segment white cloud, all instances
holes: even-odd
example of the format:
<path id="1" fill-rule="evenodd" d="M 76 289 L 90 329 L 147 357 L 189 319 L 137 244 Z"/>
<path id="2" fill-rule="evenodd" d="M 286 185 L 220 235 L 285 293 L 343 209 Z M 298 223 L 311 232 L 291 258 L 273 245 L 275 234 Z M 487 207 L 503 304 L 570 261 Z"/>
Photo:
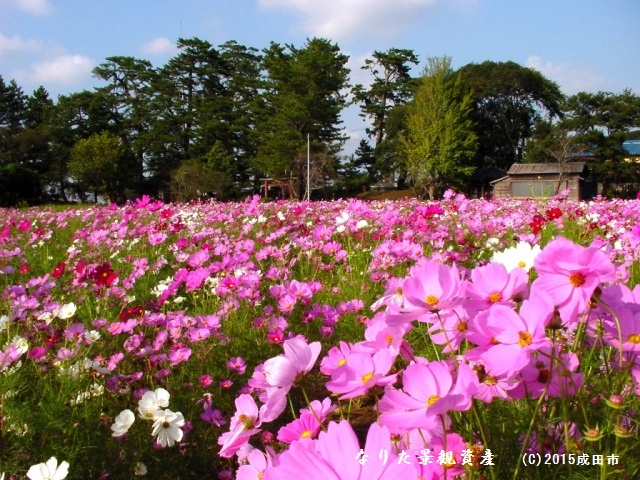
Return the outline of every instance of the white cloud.
<path id="1" fill-rule="evenodd" d="M 594 92 L 606 89 L 609 80 L 604 76 L 597 73 L 591 65 L 578 63 L 568 63 L 566 62 L 556 63 L 549 61 L 545 61 L 539 56 L 530 56 L 526 61 L 525 65 L 539 71 L 546 77 L 558 83 L 562 92 L 568 95 L 572 95 L 583 91 L 590 92 Z"/>
<path id="2" fill-rule="evenodd" d="M 15 3 L 17 8 L 26 12 L 30 13 L 34 15 L 43 15 L 51 13 L 53 9 L 49 1 L 50 0 L 16 0 Z"/>
<path id="3" fill-rule="evenodd" d="M 14 53 L 17 53 L 29 51 L 36 51 L 41 47 L 41 43 L 36 40 L 24 40 L 21 36 L 16 35 L 9 37 L 0 33 L 0 57 Z"/>
<path id="4" fill-rule="evenodd" d="M 140 47 L 140 51 L 145 54 L 154 55 L 170 55 L 174 54 L 178 52 L 178 50 L 175 43 L 164 37 L 159 37 L 151 41 L 145 43 Z"/>
<path id="5" fill-rule="evenodd" d="M 264 8 L 277 8 L 290 9 L 298 12 L 302 18 L 302 28 L 316 36 L 329 38 L 335 41 L 343 41 L 349 39 L 375 36 L 377 38 L 391 38 L 404 31 L 412 24 L 418 22 L 426 11 L 436 6 L 438 0 L 326 0 L 322 1 L 314 0 L 258 0 L 258 4 Z"/>
<path id="6" fill-rule="evenodd" d="M 67 86 L 81 83 L 91 77 L 92 71 L 96 64 L 93 59 L 78 54 L 74 55 L 60 55 L 50 60 L 46 60 L 32 66 L 30 72 L 25 75 L 34 83 L 45 84 L 55 83 Z"/>

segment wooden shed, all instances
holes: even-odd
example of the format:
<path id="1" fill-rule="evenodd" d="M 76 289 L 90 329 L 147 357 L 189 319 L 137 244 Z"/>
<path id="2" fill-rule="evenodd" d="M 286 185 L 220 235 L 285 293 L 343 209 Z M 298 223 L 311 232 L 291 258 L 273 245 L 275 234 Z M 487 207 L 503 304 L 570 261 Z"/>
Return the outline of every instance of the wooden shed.
<path id="1" fill-rule="evenodd" d="M 540 198 L 551 197 L 564 190 L 570 190 L 569 199 L 578 201 L 585 198 L 585 190 L 584 179 L 586 162 L 569 162 L 565 164 L 553 163 L 523 164 L 513 164 L 504 177 L 492 181 L 494 198 Z"/>

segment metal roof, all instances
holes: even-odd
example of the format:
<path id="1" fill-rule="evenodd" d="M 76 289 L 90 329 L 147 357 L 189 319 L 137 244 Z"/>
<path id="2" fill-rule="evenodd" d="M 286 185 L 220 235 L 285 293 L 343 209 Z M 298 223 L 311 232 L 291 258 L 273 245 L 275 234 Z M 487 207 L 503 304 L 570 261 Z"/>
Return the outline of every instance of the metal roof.
<path id="1" fill-rule="evenodd" d="M 628 140 L 623 142 L 623 147 L 630 155 L 639 156 L 640 156 L 640 140 Z"/>
<path id="2" fill-rule="evenodd" d="M 524 164 L 514 163 L 506 174 L 511 175 L 536 174 L 560 174 L 560 164 L 556 163 L 546 163 Z M 583 173 L 585 166 L 585 162 L 567 162 L 565 168 L 564 173 Z"/>

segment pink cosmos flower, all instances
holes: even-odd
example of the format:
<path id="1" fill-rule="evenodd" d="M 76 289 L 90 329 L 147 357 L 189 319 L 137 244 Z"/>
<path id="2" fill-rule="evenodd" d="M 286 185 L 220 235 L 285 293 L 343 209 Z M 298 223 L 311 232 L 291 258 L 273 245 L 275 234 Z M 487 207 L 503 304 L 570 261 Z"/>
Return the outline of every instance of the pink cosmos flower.
<path id="1" fill-rule="evenodd" d="M 235 400 L 236 412 L 231 420 L 230 427 L 230 431 L 221 435 L 218 440 L 218 444 L 222 446 L 219 455 L 225 458 L 230 458 L 243 446 L 247 443 L 252 435 L 259 432 L 259 428 L 262 422 L 258 408 L 253 398 L 247 394 L 242 394 Z"/>
<path id="2" fill-rule="evenodd" d="M 339 346 L 335 346 L 330 349 L 325 357 L 321 360 L 320 371 L 324 374 L 330 376 L 334 376 L 334 372 L 346 365 L 348 356 L 351 354 L 351 345 L 347 344 L 346 342 L 340 341 Z"/>
<path id="3" fill-rule="evenodd" d="M 298 418 L 281 428 L 278 432 L 277 439 L 282 442 L 288 444 L 292 443 L 294 441 L 304 439 L 311 439 L 316 437 L 320 431 L 321 425 L 316 417 L 311 412 L 306 412 L 301 414 Z"/>
<path id="4" fill-rule="evenodd" d="M 616 269 L 605 252 L 594 246 L 586 247 L 580 246 L 563 237 L 558 237 L 547 245 L 535 259 L 534 266 L 540 277 L 534 281 L 532 287 L 544 290 L 553 300 L 554 305 L 558 307 L 560 315 L 565 324 L 576 321 L 578 315 L 586 310 L 589 301 L 596 288 L 604 282 L 612 282 L 616 280 Z"/>
<path id="5" fill-rule="evenodd" d="M 389 387 L 385 388 L 385 393 L 379 403 L 379 409 L 381 413 L 380 423 L 388 427 L 392 433 L 404 433 L 413 428 L 423 428 L 427 430 L 433 430 L 440 422 L 438 415 L 444 414 L 450 410 L 467 410 L 471 405 L 471 396 L 476 393 L 478 386 L 477 377 L 466 364 L 459 364 L 458 379 L 455 383 L 449 365 L 443 361 L 426 363 L 422 358 L 419 363 L 413 363 L 406 367 L 403 374 L 403 386 L 402 390 Z"/>
<path id="6" fill-rule="evenodd" d="M 572 396 L 582 385 L 584 374 L 577 372 L 580 363 L 577 355 L 573 352 L 559 353 L 552 347 L 548 346 L 533 354 L 528 365 L 519 372 L 520 382 L 509 392 L 512 398 L 518 399 L 528 396 L 532 398 L 539 398 L 542 394 L 553 397 L 564 397 Z"/>
<path id="7" fill-rule="evenodd" d="M 286 340 L 283 345 L 284 354 L 267 360 L 264 364 L 264 375 L 266 383 L 270 386 L 289 389 L 300 375 L 303 375 L 310 371 L 320 353 L 321 347 L 320 342 L 315 342 L 308 344 L 302 335 Z"/>
<path id="8" fill-rule="evenodd" d="M 351 353 L 346 359 L 345 367 L 339 371 L 339 373 L 334 372 L 331 379 L 326 384 L 327 389 L 334 393 L 341 394 L 340 399 L 342 400 L 356 397 L 362 395 L 375 385 L 387 385 L 395 382 L 397 375 L 387 375 L 393 364 L 395 357 L 388 348 L 386 348 L 372 354 L 363 352 L 359 353 Z"/>
<path id="9" fill-rule="evenodd" d="M 524 301 L 519 314 L 515 312 L 512 308 L 501 305 L 494 306 L 487 312 L 485 329 L 492 333 L 491 344 L 480 353 L 479 358 L 487 370 L 494 376 L 511 376 L 526 366 L 531 356 L 531 352 L 550 345 L 551 341 L 546 336 L 545 327 L 553 313 L 553 306 L 549 297 L 542 291 L 533 288 L 530 298 Z"/>
<path id="10" fill-rule="evenodd" d="M 513 296 L 523 291 L 527 285 L 528 281 L 528 276 L 524 270 L 520 268 L 515 268 L 508 273 L 505 266 L 499 263 L 491 263 L 486 265 L 474 268 L 471 273 L 471 282 L 468 286 L 466 292 L 470 300 L 466 302 L 465 306 L 475 311 L 479 311 L 489 308 L 494 305 L 503 305 L 514 306 Z"/>
<path id="11" fill-rule="evenodd" d="M 370 426 L 364 448 L 360 447 L 356 436 L 350 424 L 344 420 L 339 423 L 331 422 L 325 432 L 320 432 L 318 439 L 311 442 L 293 442 L 289 448 L 278 457 L 277 465 L 265 469 L 263 480 L 299 480 L 303 471 L 305 480 L 395 480 L 415 477 L 411 464 L 399 462 L 391 443 L 388 430 L 374 423 Z M 381 451 L 389 452 L 389 460 L 383 465 L 379 458 Z"/>
<path id="12" fill-rule="evenodd" d="M 403 323 L 410 322 L 415 319 L 420 321 L 431 322 L 437 318 L 436 314 L 444 310 L 450 310 L 461 304 L 465 297 L 466 282 L 461 280 L 459 270 L 454 266 L 450 267 L 433 260 L 423 260 L 411 268 L 409 277 L 405 278 L 402 287 L 406 308 L 397 314 L 389 315 L 387 321 L 391 325 L 397 325 Z"/>
<path id="13" fill-rule="evenodd" d="M 246 364 L 245 360 L 241 357 L 233 357 L 228 360 L 226 364 L 228 369 L 235 372 L 239 374 L 243 374 L 246 370 Z"/>
<path id="14" fill-rule="evenodd" d="M 610 318 L 603 322 L 604 328 L 606 334 L 604 338 L 605 342 L 617 349 L 630 352 L 640 353 L 640 311 L 633 311 L 627 308 L 617 308 L 616 313 L 618 318 L 616 322 Z"/>
<path id="15" fill-rule="evenodd" d="M 266 455 L 261 451 L 257 449 L 253 449 L 247 456 L 247 464 L 240 466 L 236 473 L 236 480 L 257 480 L 263 478 L 265 470 L 272 465 L 271 457 Z"/>

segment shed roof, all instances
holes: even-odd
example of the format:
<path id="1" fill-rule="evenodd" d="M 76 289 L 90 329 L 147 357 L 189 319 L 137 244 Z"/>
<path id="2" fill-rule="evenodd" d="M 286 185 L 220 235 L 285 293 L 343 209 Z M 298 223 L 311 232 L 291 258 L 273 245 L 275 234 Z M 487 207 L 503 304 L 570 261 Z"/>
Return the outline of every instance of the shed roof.
<path id="1" fill-rule="evenodd" d="M 546 163 L 524 164 L 514 163 L 506 174 L 511 175 L 536 174 L 560 174 L 560 164 L 556 163 Z M 568 162 L 564 171 L 564 173 L 582 173 L 584 170 L 586 162 Z"/>

